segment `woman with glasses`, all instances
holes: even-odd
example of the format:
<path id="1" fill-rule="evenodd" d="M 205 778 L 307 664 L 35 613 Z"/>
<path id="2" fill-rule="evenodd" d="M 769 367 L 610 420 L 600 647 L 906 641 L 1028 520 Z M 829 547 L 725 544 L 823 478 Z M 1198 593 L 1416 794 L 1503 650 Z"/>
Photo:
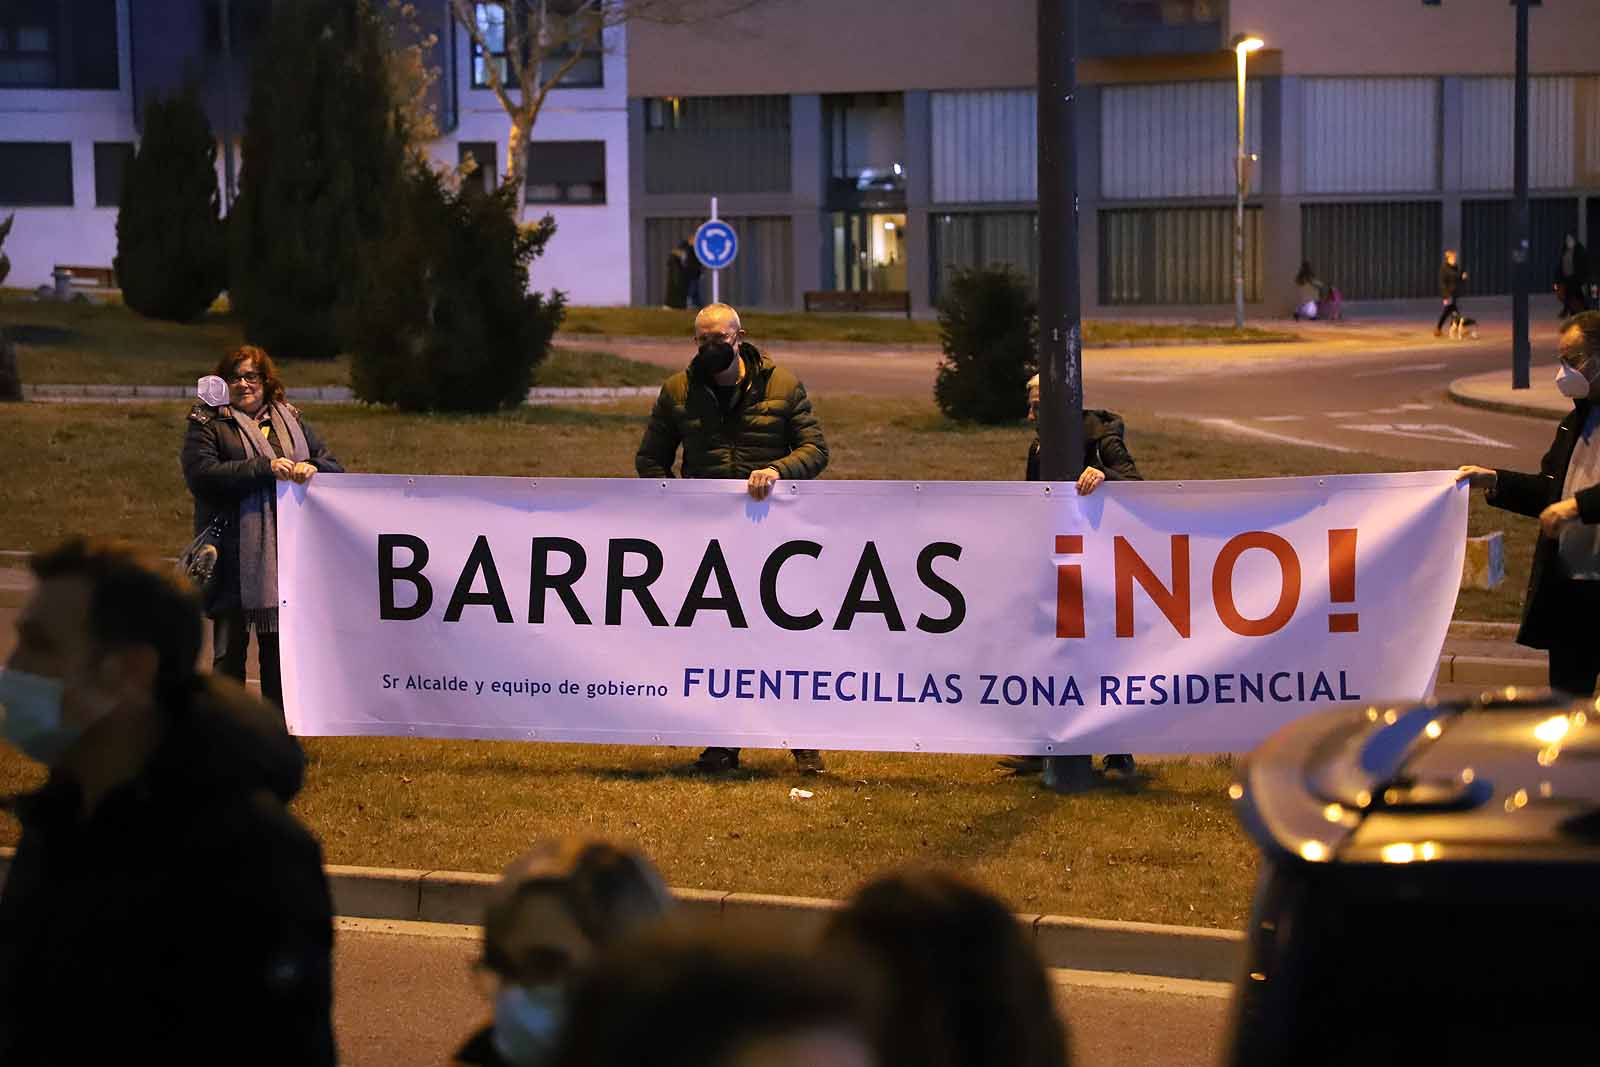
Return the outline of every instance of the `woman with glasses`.
<path id="1" fill-rule="evenodd" d="M 205 612 L 212 621 L 214 671 L 244 681 L 249 632 L 256 634 L 262 696 L 282 708 L 277 602 L 276 482 L 307 483 L 318 471 L 340 473 L 343 469 L 296 408 L 287 403 L 274 361 L 263 349 L 245 345 L 225 355 L 214 372 L 228 384 L 228 401 L 218 407 L 199 401 L 189 413 L 181 460 L 185 481 L 194 498 L 194 528 L 197 535 L 216 523 L 219 558 L 205 597 Z"/>
<path id="2" fill-rule="evenodd" d="M 488 900 L 483 928 L 483 955 L 477 968 L 494 1003 L 494 1019 L 475 1033 L 456 1054 L 454 1062 L 462 1067 L 542 1067 L 549 1062 L 568 1016 L 570 987 L 600 952 L 622 938 L 661 921 L 673 901 L 656 869 L 641 853 L 596 839 L 569 837 L 542 841 L 509 865 Z"/>

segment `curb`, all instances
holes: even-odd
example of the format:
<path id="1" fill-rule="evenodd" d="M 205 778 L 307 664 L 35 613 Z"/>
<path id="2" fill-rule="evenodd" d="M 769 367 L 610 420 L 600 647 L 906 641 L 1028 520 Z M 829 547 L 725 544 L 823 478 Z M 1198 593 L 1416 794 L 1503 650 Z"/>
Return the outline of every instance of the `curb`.
<path id="1" fill-rule="evenodd" d="M 1245 936 L 1239 931 L 1051 915 L 1018 914 L 1014 918 L 1028 932 L 1045 967 L 1231 983 L 1244 959 Z M 477 873 L 326 865 L 335 917 L 480 926 L 490 893 L 500 876 Z M 736 929 L 778 925 L 789 937 L 814 938 L 821 933 L 830 915 L 844 906 L 842 900 L 675 888 L 671 890 L 680 910 L 695 920 L 730 924 Z M 8 872 L 16 849 L 0 847 L 0 885 Z"/>
<path id="2" fill-rule="evenodd" d="M 1124 973 L 1231 983 L 1244 958 L 1244 935 L 1238 931 L 1050 915 L 1020 914 L 1015 918 L 1029 933 L 1044 965 L 1053 968 Z M 466 872 L 403 870 L 330 865 L 326 869 L 337 915 L 356 918 L 478 925 L 498 876 Z M 671 890 L 681 911 L 694 918 L 748 928 L 775 925 L 794 937 L 811 938 L 820 934 L 832 913 L 844 906 L 841 900 L 678 888 Z"/>
<path id="3" fill-rule="evenodd" d="M 29 401 L 148 399 L 192 400 L 194 393 L 193 387 L 149 385 L 87 385 L 39 384 L 23 386 L 24 398 Z M 636 397 L 653 397 L 659 393 L 660 386 L 534 387 L 529 389 L 526 400 L 533 405 L 567 402 L 593 402 Z M 287 389 L 289 399 L 301 403 L 358 403 L 348 386 L 321 386 Z"/>
<path id="4" fill-rule="evenodd" d="M 1448 387 L 1448 395 L 1453 402 L 1461 405 L 1495 412 L 1543 419 L 1564 417 L 1571 407 L 1540 404 L 1532 401 L 1523 402 L 1478 396 L 1469 391 L 1472 377 L 1453 380 Z"/>

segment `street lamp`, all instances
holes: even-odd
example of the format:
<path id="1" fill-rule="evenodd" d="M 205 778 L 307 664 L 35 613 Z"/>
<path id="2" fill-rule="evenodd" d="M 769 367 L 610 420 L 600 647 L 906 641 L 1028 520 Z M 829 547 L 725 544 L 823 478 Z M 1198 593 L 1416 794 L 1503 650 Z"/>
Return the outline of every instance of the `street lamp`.
<path id="1" fill-rule="evenodd" d="M 1244 204 L 1249 182 L 1245 143 L 1246 119 L 1246 71 L 1248 54 L 1263 48 L 1264 42 L 1259 37 L 1242 35 L 1233 39 L 1237 70 L 1237 145 L 1236 168 L 1236 207 L 1234 225 L 1234 261 L 1235 329 L 1242 329 L 1244 325 L 1244 249 L 1243 234 Z"/>

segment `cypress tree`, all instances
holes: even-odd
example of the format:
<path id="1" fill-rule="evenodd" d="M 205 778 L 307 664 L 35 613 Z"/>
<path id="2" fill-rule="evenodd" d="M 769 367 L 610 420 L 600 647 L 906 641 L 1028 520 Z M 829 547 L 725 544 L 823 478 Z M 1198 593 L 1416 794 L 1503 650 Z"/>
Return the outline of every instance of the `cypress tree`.
<path id="1" fill-rule="evenodd" d="M 393 187 L 401 179 L 406 153 L 406 132 L 387 71 L 384 28 L 368 0 L 278 0 L 255 63 L 241 146 L 242 166 L 240 192 L 230 218 L 230 294 L 249 340 L 282 357 L 331 358 L 342 349 L 336 326 L 340 295 L 353 284 L 360 244 L 379 238 Z"/>
<path id="2" fill-rule="evenodd" d="M 392 195 L 391 226 L 362 248 L 362 267 L 344 308 L 343 324 L 350 339 L 352 388 L 359 399 L 416 411 L 485 412 L 520 405 L 564 315 L 564 295 L 529 292 L 529 269 L 556 229 L 549 215 L 533 226 L 519 226 L 514 218 L 516 190 L 507 183 L 486 194 L 473 182 L 454 189 L 423 160 L 416 160 Z"/>
<path id="3" fill-rule="evenodd" d="M 148 100 L 143 112 L 143 136 L 125 174 L 116 226 L 118 252 L 113 262 L 127 307 L 147 317 L 187 323 L 207 311 L 226 284 L 226 250 L 216 171 L 216 141 L 193 88 L 166 98 Z"/>

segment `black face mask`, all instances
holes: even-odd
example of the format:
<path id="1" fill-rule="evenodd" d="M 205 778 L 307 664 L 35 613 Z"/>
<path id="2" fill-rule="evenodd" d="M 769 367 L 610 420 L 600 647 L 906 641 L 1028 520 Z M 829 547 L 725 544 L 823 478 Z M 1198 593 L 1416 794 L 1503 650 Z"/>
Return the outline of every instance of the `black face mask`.
<path id="1" fill-rule="evenodd" d="M 711 377 L 723 373 L 733 362 L 737 355 L 733 346 L 724 341 L 717 340 L 705 343 L 698 350 L 693 362 L 696 371 L 700 376 Z"/>

